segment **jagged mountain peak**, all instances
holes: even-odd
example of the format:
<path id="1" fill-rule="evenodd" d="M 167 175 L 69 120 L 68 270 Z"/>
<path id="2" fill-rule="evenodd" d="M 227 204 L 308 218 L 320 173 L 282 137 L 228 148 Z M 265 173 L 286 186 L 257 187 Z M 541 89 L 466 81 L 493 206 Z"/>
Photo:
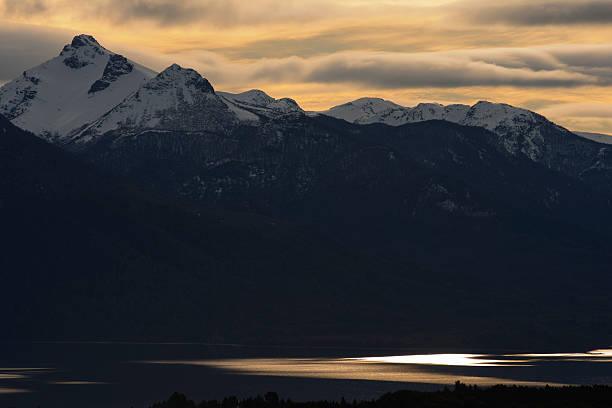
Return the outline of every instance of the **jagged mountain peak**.
<path id="1" fill-rule="evenodd" d="M 370 103 L 383 102 L 387 103 L 391 101 L 389 101 L 382 98 L 374 97 L 362 97 L 350 102 L 347 103 L 350 104 L 355 104 L 357 105 Z"/>
<path id="2" fill-rule="evenodd" d="M 147 82 L 87 128 L 71 137 L 71 143 L 78 145 L 94 142 L 109 131 L 120 136 L 140 134 L 147 131 L 211 132 L 222 132 L 234 125 L 238 120 L 215 92 L 210 82 L 193 69 L 184 68 L 177 64 L 172 64 Z"/>
<path id="3" fill-rule="evenodd" d="M 334 117 L 358 124 L 364 124 L 380 122 L 395 125 L 397 121 L 401 121 L 404 113 L 403 107 L 385 99 L 369 97 L 363 97 L 347 103 L 333 107 L 330 109 L 321 113 L 325 115 Z"/>
<path id="4" fill-rule="evenodd" d="M 73 39 L 71 45 L 74 47 L 86 46 L 90 45 L 95 46 L 100 46 L 100 45 L 96 39 L 91 35 L 83 34 L 79 34 L 81 35 L 76 35 Z"/>
<path id="5" fill-rule="evenodd" d="M 380 98 L 372 97 L 362 97 L 346 104 L 346 105 L 353 106 L 365 107 L 374 108 L 378 110 L 381 110 L 398 107 L 400 106 L 391 101 Z"/>
<path id="6" fill-rule="evenodd" d="M 184 68 L 175 63 L 166 68 L 144 86 L 150 89 L 159 89 L 176 87 L 191 88 L 204 93 L 214 93 L 214 89 L 208 80 L 202 76 L 196 71 L 190 68 Z"/>
<path id="7" fill-rule="evenodd" d="M 505 103 L 501 103 L 493 102 L 485 100 L 481 100 L 472 105 L 471 109 L 476 111 L 480 110 L 480 111 L 484 110 L 492 112 L 508 114 L 509 113 L 515 114 L 518 113 L 532 113 L 525 109 L 513 106 Z"/>
<path id="8" fill-rule="evenodd" d="M 495 103 L 488 101 L 480 101 L 470 107 L 465 116 L 460 123 L 468 125 L 484 127 L 490 130 L 494 130 L 503 123 L 510 125 L 511 122 L 515 124 L 520 121 L 529 121 L 534 120 L 541 116 L 530 111 L 503 103 Z"/>
<path id="9" fill-rule="evenodd" d="M 48 140 L 60 142 L 99 118 L 123 100 L 157 73 L 105 48 L 90 35 L 82 34 L 74 37 L 71 42 L 65 45 L 58 56 L 27 70 L 19 77 L 0 88 L 0 114 L 4 115 L 20 128 L 30 131 Z"/>
<path id="10" fill-rule="evenodd" d="M 234 94 L 234 99 L 238 101 L 267 104 L 276 100 L 263 91 L 258 89 L 252 89 L 241 93 Z"/>
<path id="11" fill-rule="evenodd" d="M 65 45 L 59 55 L 66 66 L 73 69 L 79 69 L 94 63 L 96 59 L 101 59 L 107 57 L 111 53 L 103 47 L 95 40 L 93 36 L 81 34 L 74 37 L 71 43 Z"/>
<path id="12" fill-rule="evenodd" d="M 420 103 L 413 107 L 405 107 L 390 101 L 379 98 L 361 98 L 335 107 L 320 113 L 355 123 L 384 123 L 393 126 L 433 119 L 439 119 L 457 123 L 494 129 L 500 123 L 506 120 L 517 117 L 532 117 L 541 116 L 530 111 L 502 103 L 496 103 L 484 100 L 478 102 L 471 106 L 462 104 L 445 105 L 437 103 Z"/>
<path id="13" fill-rule="evenodd" d="M 537 113 L 503 103 L 496 103 L 484 100 L 479 101 L 471 106 L 458 104 L 450 105 L 443 105 L 435 103 L 421 103 L 412 108 L 399 105 L 392 102 L 374 98 L 361 98 L 320 113 L 357 124 L 380 123 L 395 126 L 435 119 L 447 121 L 463 125 L 481 127 L 489 130 L 498 135 L 498 143 L 509 152 L 513 154 L 523 153 L 534 161 L 541 161 L 549 148 L 544 136 L 553 128 L 572 137 L 570 132 L 556 125 Z"/>
<path id="14" fill-rule="evenodd" d="M 158 75 L 163 76 L 172 76 L 181 75 L 196 76 L 201 77 L 201 75 L 195 70 L 191 68 L 185 68 L 180 65 L 176 63 L 174 63 L 169 66 L 160 72 Z"/>
<path id="15" fill-rule="evenodd" d="M 76 36 L 72 39 L 71 43 L 65 45 L 61 51 L 60 55 L 65 55 L 66 53 L 73 52 L 80 49 L 93 49 L 98 53 L 102 53 L 108 52 L 92 35 L 81 34 Z"/>
<path id="16" fill-rule="evenodd" d="M 302 115 L 305 113 L 295 100 L 288 98 L 284 98 L 276 99 L 270 96 L 263 91 L 255 89 L 239 93 L 217 92 L 217 93 L 230 110 L 234 112 L 241 121 L 252 122 L 258 122 L 260 117 L 273 118 L 285 115 Z"/>
<path id="17" fill-rule="evenodd" d="M 444 105 L 437 103 L 424 103 L 422 102 L 417 105 L 414 109 L 426 110 L 439 111 L 439 110 L 444 108 Z"/>
<path id="18" fill-rule="evenodd" d="M 413 107 L 406 107 L 385 99 L 372 97 L 364 97 L 334 107 L 321 113 L 338 118 L 357 123 L 370 123 L 379 122 L 394 125 L 432 119 L 442 119 L 459 123 L 463 120 L 465 115 L 470 116 L 477 115 L 501 115 L 505 116 L 516 115 L 528 115 L 534 113 L 527 110 L 502 103 L 496 103 L 484 100 L 478 102 L 473 105 L 457 104 L 444 105 L 439 103 L 427 102 L 422 102 Z M 401 111 L 402 115 L 389 116 L 389 111 Z M 451 120 L 446 116 L 451 115 Z M 376 117 L 375 114 L 382 114 Z"/>
<path id="19" fill-rule="evenodd" d="M 239 100 L 243 102 L 250 103 L 254 105 L 273 107 L 276 109 L 282 109 L 288 112 L 291 111 L 302 111 L 302 109 L 294 99 L 286 97 L 275 99 L 263 91 L 258 89 L 254 89 L 234 95 L 235 100 Z"/>

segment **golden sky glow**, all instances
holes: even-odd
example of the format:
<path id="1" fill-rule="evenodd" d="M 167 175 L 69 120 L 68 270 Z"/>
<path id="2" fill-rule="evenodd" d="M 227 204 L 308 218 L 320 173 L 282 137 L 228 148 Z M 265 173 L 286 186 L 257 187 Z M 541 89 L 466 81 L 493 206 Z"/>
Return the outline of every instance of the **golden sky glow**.
<path id="1" fill-rule="evenodd" d="M 390 0 L 374 2 L 359 0 L 186 0 L 89 0 L 0 0 L 0 55 L 22 53 L 0 70 L 0 81 L 8 81 L 25 69 L 54 55 L 73 35 L 83 33 L 94 35 L 104 46 L 160 71 L 173 62 L 196 69 L 210 80 L 217 89 L 236 92 L 259 87 L 275 97 L 292 96 L 304 109 L 320 110 L 364 96 L 377 96 L 408 106 L 421 102 L 470 103 L 483 99 L 513 104 L 538 111 L 570 129 L 612 133 L 612 1 L 592 0 L 511 0 L 503 3 L 480 0 Z M 45 45 L 37 48 L 32 45 L 42 37 Z"/>

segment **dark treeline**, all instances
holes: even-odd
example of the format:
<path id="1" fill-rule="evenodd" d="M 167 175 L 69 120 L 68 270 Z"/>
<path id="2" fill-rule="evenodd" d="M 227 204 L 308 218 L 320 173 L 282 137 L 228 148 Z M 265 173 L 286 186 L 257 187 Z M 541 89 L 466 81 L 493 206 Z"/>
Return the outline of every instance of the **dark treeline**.
<path id="1" fill-rule="evenodd" d="M 612 387 L 599 385 L 587 386 L 546 387 L 542 388 L 498 385 L 493 387 L 484 388 L 467 385 L 457 382 L 452 390 L 445 387 L 444 390 L 432 392 L 414 391 L 404 390 L 385 394 L 374 400 L 349 402 L 344 399 L 337 401 L 294 402 L 289 399 L 280 399 L 275 392 L 268 392 L 263 396 L 251 397 L 240 400 L 235 397 L 227 397 L 222 400 L 203 401 L 198 404 L 179 393 L 174 393 L 167 401 L 155 404 L 150 408 L 393 408 L 416 407 L 436 408 L 473 407 L 522 407 L 556 407 L 579 407 L 583 408 L 596 407 L 612 407 Z"/>

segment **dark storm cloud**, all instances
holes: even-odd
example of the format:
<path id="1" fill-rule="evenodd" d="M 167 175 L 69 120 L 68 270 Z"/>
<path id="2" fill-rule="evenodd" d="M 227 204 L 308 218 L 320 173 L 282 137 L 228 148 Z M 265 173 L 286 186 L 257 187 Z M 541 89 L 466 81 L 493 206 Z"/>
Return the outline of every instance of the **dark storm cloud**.
<path id="1" fill-rule="evenodd" d="M 612 2 L 599 0 L 588 0 L 558 1 L 509 2 L 491 5 L 482 1 L 470 2 L 460 6 L 463 15 L 473 22 L 486 23 L 503 23 L 511 25 L 562 25 L 585 24 L 606 24 L 612 22 Z"/>

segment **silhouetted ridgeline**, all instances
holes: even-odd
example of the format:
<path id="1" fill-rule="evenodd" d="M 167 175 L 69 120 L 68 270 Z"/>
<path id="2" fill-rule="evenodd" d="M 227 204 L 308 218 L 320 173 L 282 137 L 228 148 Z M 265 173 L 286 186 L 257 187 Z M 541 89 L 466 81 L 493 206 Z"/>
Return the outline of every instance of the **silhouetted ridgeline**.
<path id="1" fill-rule="evenodd" d="M 347 402 L 343 398 L 340 402 L 331 401 L 296 402 L 280 399 L 276 393 L 270 391 L 263 396 L 239 400 L 235 397 L 228 397 L 220 401 L 204 401 L 197 404 L 181 394 L 175 393 L 166 401 L 155 404 L 150 408 L 314 408 L 383 408 L 428 407 L 444 408 L 459 407 L 600 407 L 612 407 L 612 388 L 608 386 L 552 387 L 538 388 L 500 385 L 488 388 L 480 388 L 476 386 L 470 386 L 457 382 L 453 390 L 446 389 L 442 391 L 430 392 L 404 390 L 385 394 L 376 400 Z"/>

